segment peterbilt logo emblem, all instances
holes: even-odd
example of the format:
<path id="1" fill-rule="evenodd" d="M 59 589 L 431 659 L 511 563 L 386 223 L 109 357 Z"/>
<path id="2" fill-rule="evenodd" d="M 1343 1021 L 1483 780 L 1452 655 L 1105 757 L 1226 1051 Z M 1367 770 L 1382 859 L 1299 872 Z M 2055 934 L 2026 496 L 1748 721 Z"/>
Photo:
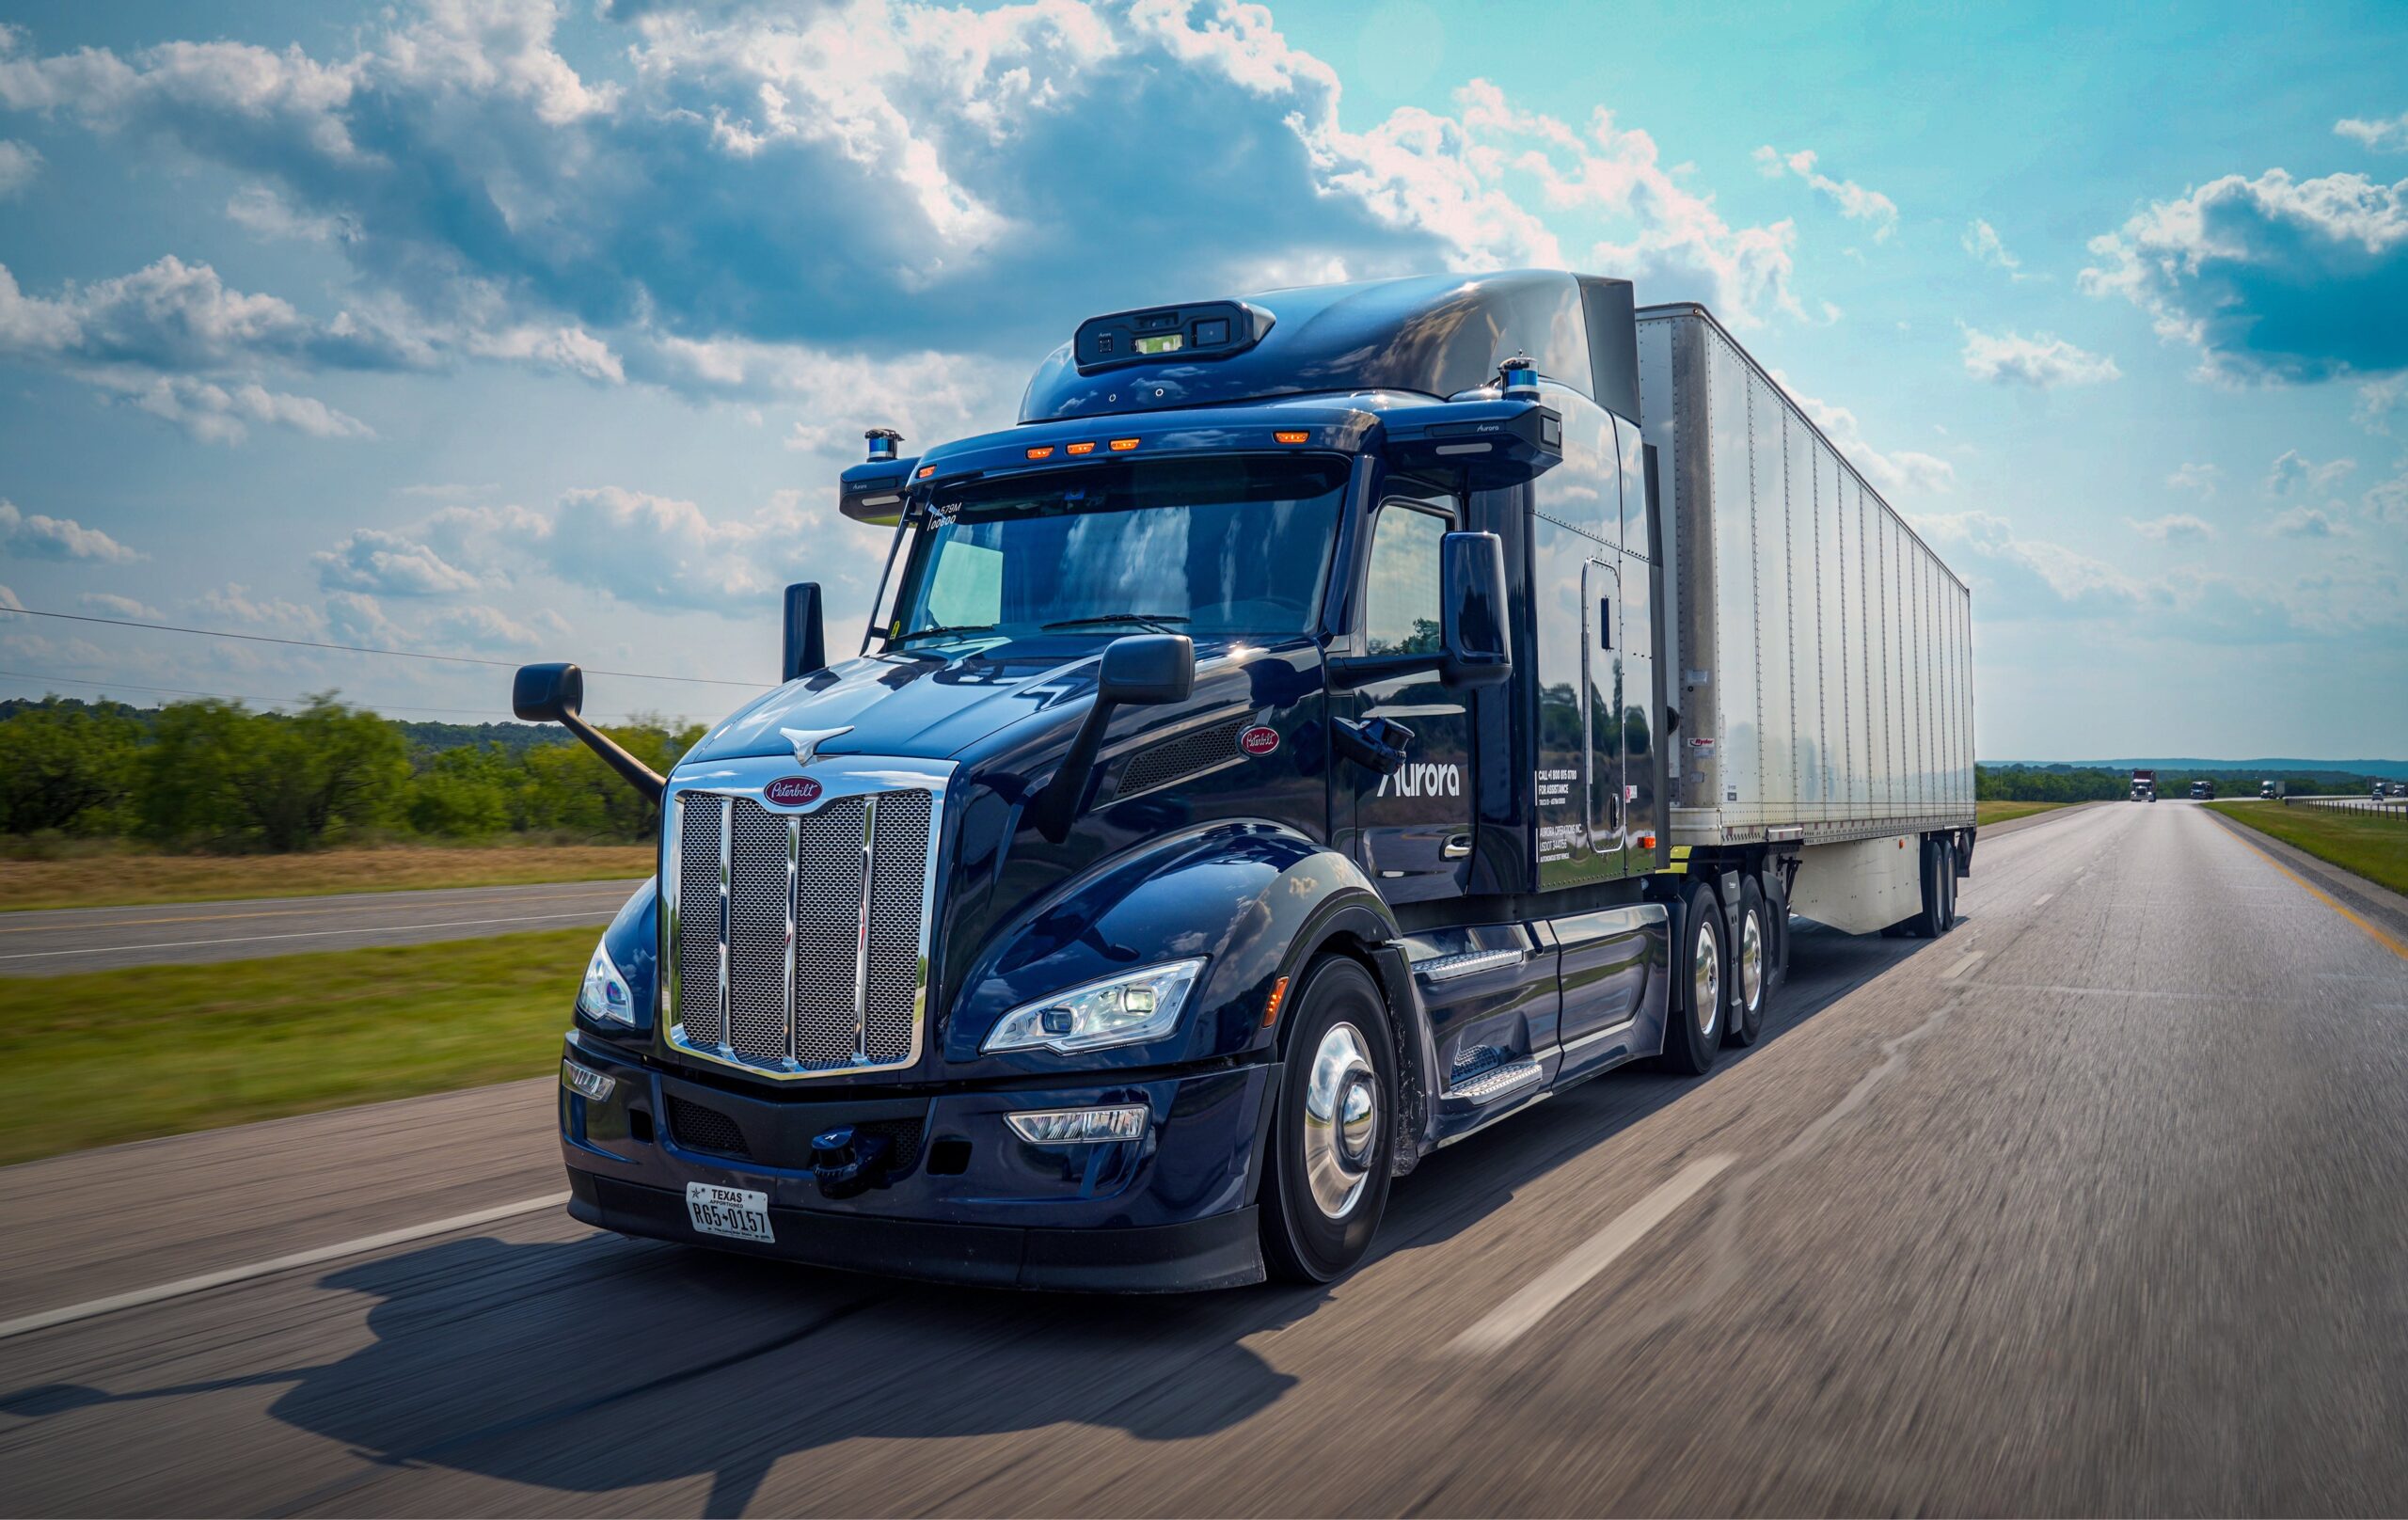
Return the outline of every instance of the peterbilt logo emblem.
<path id="1" fill-rule="evenodd" d="M 1276 730 L 1264 724 L 1246 728 L 1238 737 L 1238 747 L 1244 753 L 1253 756 L 1267 755 L 1276 751 L 1280 744 L 1280 736 Z"/>
<path id="2" fill-rule="evenodd" d="M 816 759 L 816 748 L 821 744 L 852 732 L 853 726 L 847 726 L 816 731 L 790 728 L 781 728 L 780 733 L 791 745 L 798 766 L 808 767 Z"/>
<path id="3" fill-rule="evenodd" d="M 790 776 L 774 779 L 767 784 L 763 791 L 763 800 L 772 805 L 787 807 L 806 806 L 819 800 L 823 791 L 821 784 L 808 777 Z"/>

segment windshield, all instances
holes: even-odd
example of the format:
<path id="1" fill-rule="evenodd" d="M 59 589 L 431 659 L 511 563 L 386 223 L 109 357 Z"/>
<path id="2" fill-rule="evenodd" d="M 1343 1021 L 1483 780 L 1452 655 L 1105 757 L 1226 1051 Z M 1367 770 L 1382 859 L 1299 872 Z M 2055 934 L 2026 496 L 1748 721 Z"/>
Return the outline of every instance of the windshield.
<path id="1" fill-rule="evenodd" d="M 1344 460 L 1214 456 L 1206 458 L 1106 465 L 969 488 L 938 499 L 938 518 L 921 529 L 913 542 L 887 636 L 890 643 L 955 633 L 1014 637 L 1040 633 L 1173 631 L 1194 635 L 1292 636 L 1311 630 L 1349 473 Z"/>

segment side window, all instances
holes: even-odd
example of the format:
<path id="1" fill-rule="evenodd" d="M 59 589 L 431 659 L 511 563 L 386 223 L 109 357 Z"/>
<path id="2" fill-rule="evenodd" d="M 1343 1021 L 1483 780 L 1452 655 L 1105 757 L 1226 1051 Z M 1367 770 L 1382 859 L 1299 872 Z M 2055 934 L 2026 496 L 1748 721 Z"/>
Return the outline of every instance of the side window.
<path id="1" fill-rule="evenodd" d="M 925 601 L 924 624 L 952 627 L 990 626 L 1002 619 L 1004 551 L 956 539 L 938 545 L 938 558 Z"/>
<path id="2" fill-rule="evenodd" d="M 1441 648 L 1440 570 L 1441 539 L 1450 528 L 1449 518 L 1402 501 L 1385 504 L 1375 521 L 1364 598 L 1368 655 L 1436 654 Z"/>

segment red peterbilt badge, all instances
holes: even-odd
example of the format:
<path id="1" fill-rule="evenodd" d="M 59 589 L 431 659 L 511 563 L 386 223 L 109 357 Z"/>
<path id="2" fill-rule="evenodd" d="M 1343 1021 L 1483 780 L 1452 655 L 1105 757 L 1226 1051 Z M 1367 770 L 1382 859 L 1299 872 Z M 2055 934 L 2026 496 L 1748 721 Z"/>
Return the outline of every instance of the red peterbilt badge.
<path id="1" fill-rule="evenodd" d="M 811 778 L 800 776 L 780 777 L 768 783 L 763 791 L 764 800 L 772 805 L 789 807 L 806 806 L 817 800 L 824 791 L 821 784 Z"/>
<path id="2" fill-rule="evenodd" d="M 1276 751 L 1281 741 L 1277 730 L 1265 725 L 1256 725 L 1244 731 L 1238 737 L 1238 745 L 1242 752 L 1252 756 L 1267 755 Z"/>

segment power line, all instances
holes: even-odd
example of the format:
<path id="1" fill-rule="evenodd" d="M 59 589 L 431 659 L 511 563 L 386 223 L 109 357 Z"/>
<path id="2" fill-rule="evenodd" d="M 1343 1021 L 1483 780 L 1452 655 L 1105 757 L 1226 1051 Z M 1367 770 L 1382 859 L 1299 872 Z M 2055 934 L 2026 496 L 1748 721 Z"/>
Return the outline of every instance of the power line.
<path id="1" fill-rule="evenodd" d="M 283 638 L 14 607 L 0 609 L 0 613 L 31 616 L 307 648 L 511 669 L 516 669 L 518 662 Z M 768 689 L 765 683 L 608 670 L 587 670 L 587 674 L 731 687 L 755 690 Z"/>
<path id="2" fill-rule="evenodd" d="M 107 682 L 0 669 L 0 679 L 15 679 L 86 688 L 106 694 L 120 691 L 256 703 L 274 707 L 307 703 L 312 699 L 308 694 L 272 699 L 250 694 L 164 688 L 126 682 Z M 496 707 L 468 708 L 413 705 L 363 703 L 358 706 L 380 713 L 395 711 L 429 712 L 484 719 L 488 722 L 513 720 L 495 718 Z M 627 720 L 626 717 L 611 718 L 588 715 L 590 722 L 616 724 Z"/>

